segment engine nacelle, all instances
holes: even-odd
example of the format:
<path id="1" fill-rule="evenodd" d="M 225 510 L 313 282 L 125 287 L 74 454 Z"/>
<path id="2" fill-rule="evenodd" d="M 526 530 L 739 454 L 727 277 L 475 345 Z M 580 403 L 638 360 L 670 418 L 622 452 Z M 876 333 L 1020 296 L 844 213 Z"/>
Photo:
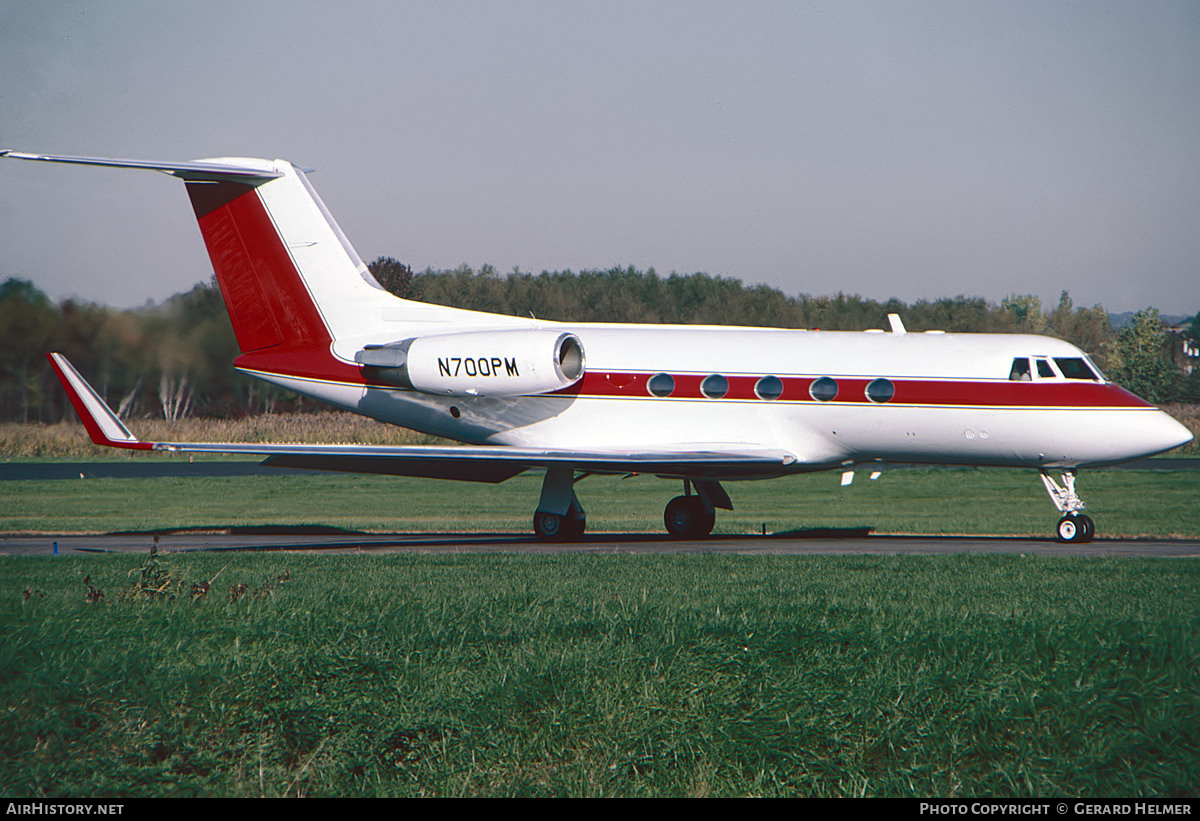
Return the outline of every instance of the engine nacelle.
<path id="1" fill-rule="evenodd" d="M 455 396 L 499 397 L 549 393 L 570 386 L 582 378 L 584 371 L 584 353 L 579 339 L 574 334 L 552 330 L 518 330 L 442 334 L 419 337 L 381 346 L 367 346 L 355 355 L 356 361 L 367 367 L 369 376 L 391 384 L 433 394 Z"/>

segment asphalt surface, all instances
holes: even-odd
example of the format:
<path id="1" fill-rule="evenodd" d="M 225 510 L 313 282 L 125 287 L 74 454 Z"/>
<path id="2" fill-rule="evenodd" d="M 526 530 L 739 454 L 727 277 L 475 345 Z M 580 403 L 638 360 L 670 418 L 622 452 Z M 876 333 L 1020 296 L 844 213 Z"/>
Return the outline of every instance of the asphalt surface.
<path id="1" fill-rule="evenodd" d="M 230 551 L 281 551 L 316 554 L 377 553 L 470 554 L 505 553 L 534 554 L 632 554 L 837 555 L 929 555 L 990 554 L 1106 557 L 1129 556 L 1152 557 L 1200 557 L 1200 540 L 1134 540 L 1098 539 L 1088 544 L 1064 545 L 1047 538 L 864 535 L 861 531 L 772 534 L 765 536 L 717 536 L 692 542 L 649 534 L 588 534 L 579 543 L 547 544 L 522 534 L 366 534 L 338 531 L 263 530 L 250 528 L 236 531 L 191 531 L 164 533 L 0 535 L 0 555 L 51 556 L 56 548 L 61 558 L 113 553 L 148 553 L 157 535 L 160 552 Z"/>

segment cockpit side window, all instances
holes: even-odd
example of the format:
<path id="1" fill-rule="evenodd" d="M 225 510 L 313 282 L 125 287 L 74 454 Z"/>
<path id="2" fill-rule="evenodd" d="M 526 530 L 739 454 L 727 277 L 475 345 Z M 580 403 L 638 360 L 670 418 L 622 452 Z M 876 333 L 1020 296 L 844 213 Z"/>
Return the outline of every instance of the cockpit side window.
<path id="1" fill-rule="evenodd" d="M 1097 381 L 1097 376 L 1082 358 L 1058 358 L 1056 357 L 1054 361 L 1065 378 L 1071 379 L 1077 379 Z"/>
<path id="2" fill-rule="evenodd" d="M 1035 359 L 1039 378 L 1054 378 L 1056 375 L 1047 360 L 1042 358 Z"/>
<path id="3" fill-rule="evenodd" d="M 1032 381 L 1029 362 L 1028 358 L 1020 357 L 1014 359 L 1009 376 L 1009 380 L 1014 381 Z"/>

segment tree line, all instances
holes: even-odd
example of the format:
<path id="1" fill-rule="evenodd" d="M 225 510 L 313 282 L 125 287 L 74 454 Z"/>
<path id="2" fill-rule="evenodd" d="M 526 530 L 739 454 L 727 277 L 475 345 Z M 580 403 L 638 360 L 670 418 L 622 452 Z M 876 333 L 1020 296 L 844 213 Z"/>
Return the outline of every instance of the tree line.
<path id="1" fill-rule="evenodd" d="M 887 313 L 900 313 L 909 331 L 1044 333 L 1064 339 L 1087 351 L 1110 377 L 1152 402 L 1200 402 L 1200 370 L 1187 377 L 1169 359 L 1170 338 L 1159 314 L 1151 308 L 1138 314 L 1131 325 L 1116 332 L 1102 306 L 1076 307 L 1065 291 L 1056 306 L 1046 311 L 1036 295 L 1013 295 L 997 305 L 976 297 L 961 296 L 906 304 L 896 299 L 881 302 L 856 295 L 790 296 L 775 288 L 703 273 L 662 275 L 633 268 L 500 274 L 491 266 L 415 272 L 396 259 L 381 257 L 368 266 L 382 285 L 397 296 L 461 308 L 563 321 L 706 324 L 859 331 L 887 327 Z M 64 418 L 67 402 L 44 356 L 49 350 L 65 353 L 122 418 L 209 416 L 233 417 L 262 412 L 316 409 L 316 404 L 235 372 L 230 365 L 239 350 L 215 279 L 156 304 L 125 310 L 70 299 L 55 303 L 28 280 L 9 279 L 0 284 L 0 421 L 52 423 Z M 1187 331 L 1200 340 L 1200 314 Z"/>

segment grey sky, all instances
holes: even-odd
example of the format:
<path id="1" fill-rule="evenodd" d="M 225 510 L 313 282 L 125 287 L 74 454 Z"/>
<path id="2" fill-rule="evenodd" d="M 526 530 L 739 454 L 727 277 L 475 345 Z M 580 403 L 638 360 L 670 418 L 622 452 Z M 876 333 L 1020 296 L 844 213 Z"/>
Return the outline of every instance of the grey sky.
<path id="1" fill-rule="evenodd" d="M 28 151 L 175 160 L 227 155 L 281 157 L 303 166 L 364 259 L 389 254 L 419 269 L 493 263 L 500 271 L 654 266 L 660 273 L 703 271 L 808 294 L 857 293 L 876 299 L 1036 293 L 1050 306 L 1066 288 L 1078 304 L 1193 314 L 1200 303 L 1200 2 L 834 2 L 830 3 L 482 2 L 44 2 L 0 0 L 0 146 Z M 29 278 L 51 295 L 131 306 L 187 289 L 211 272 L 181 184 L 158 174 L 0 161 L 0 275 Z"/>

